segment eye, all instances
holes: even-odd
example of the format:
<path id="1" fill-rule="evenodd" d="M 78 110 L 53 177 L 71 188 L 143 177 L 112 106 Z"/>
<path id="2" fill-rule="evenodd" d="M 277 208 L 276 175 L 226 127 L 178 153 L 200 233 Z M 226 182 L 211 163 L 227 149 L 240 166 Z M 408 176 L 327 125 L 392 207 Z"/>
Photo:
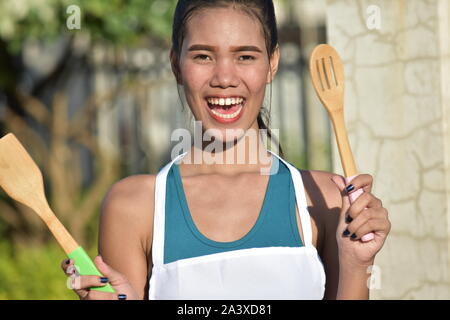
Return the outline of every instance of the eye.
<path id="1" fill-rule="evenodd" d="M 250 61 L 255 60 L 255 57 L 248 55 L 242 55 L 244 56 L 240 56 L 239 59 L 242 61 Z"/>
<path id="2" fill-rule="evenodd" d="M 206 61 L 207 58 L 209 58 L 209 56 L 204 54 L 199 54 L 198 56 L 197 54 L 194 58 L 195 60 L 199 60 Z"/>

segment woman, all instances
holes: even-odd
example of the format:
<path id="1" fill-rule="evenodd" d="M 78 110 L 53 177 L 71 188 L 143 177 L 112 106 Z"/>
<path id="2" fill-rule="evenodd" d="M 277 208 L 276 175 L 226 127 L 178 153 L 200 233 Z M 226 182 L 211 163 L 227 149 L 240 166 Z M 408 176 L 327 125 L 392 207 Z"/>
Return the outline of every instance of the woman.
<path id="1" fill-rule="evenodd" d="M 367 286 L 368 272 L 390 229 L 387 211 L 372 193 L 372 177 L 365 174 L 357 176 L 349 186 L 345 186 L 343 177 L 327 172 L 298 170 L 282 158 L 264 148 L 260 136 L 250 144 L 245 143 L 247 134 L 266 128 L 261 112 L 266 86 L 273 81 L 280 57 L 274 8 L 271 0 L 179 0 L 174 17 L 172 47 L 170 54 L 172 68 L 178 84 L 183 88 L 186 100 L 196 120 L 201 122 L 204 132 L 211 131 L 224 150 L 210 150 L 206 143 L 196 146 L 175 158 L 155 175 L 139 175 L 126 178 L 116 183 L 104 199 L 101 214 L 98 257 L 93 260 L 104 277 L 82 276 L 75 292 L 84 299 L 369 299 L 369 290 Z M 200 153 L 200 160 L 215 156 L 235 160 L 226 164 L 203 161 L 191 161 Z M 116 294 L 88 290 L 107 282 L 114 287 Z M 366 191 L 351 206 L 347 194 L 360 188 Z M 62 262 L 62 269 L 69 275 L 73 272 L 73 261 Z M 375 239 L 362 243 L 361 237 L 374 231 Z M 236 163 L 235 153 L 245 154 L 245 163 Z M 264 157 L 269 157 L 270 175 L 260 173 L 267 167 Z M 251 163 L 248 159 L 256 156 L 257 162 Z M 235 136 L 226 135 L 231 130 Z"/>

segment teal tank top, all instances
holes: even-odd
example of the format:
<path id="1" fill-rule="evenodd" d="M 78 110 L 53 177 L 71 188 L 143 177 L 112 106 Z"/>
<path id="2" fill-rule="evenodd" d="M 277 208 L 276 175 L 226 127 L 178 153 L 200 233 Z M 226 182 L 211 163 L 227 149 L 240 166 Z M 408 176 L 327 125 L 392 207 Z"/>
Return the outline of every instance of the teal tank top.
<path id="1" fill-rule="evenodd" d="M 249 232 L 240 239 L 230 242 L 218 242 L 205 237 L 197 228 L 190 214 L 183 187 L 178 164 L 175 162 L 171 167 L 167 175 L 166 190 L 165 216 L 164 253 L 164 264 L 183 259 L 223 252 L 242 249 L 268 247 L 298 247 L 303 246 L 297 226 L 295 204 L 295 192 L 290 172 L 287 166 L 276 157 L 272 155 L 273 161 L 278 161 L 278 172 L 270 175 L 262 207 L 256 222 Z M 272 162 L 272 169 L 275 167 Z"/>

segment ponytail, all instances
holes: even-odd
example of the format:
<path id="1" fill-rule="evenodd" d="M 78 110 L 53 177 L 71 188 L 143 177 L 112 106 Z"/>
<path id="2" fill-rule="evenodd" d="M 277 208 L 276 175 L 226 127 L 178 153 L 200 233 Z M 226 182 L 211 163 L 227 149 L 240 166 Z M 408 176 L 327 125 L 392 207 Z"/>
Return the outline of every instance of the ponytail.
<path id="1" fill-rule="evenodd" d="M 280 143 L 276 136 L 273 135 L 271 131 L 269 126 L 270 118 L 269 118 L 266 116 L 268 119 L 267 125 L 266 123 L 263 119 L 262 113 L 266 110 L 263 108 L 261 108 L 261 110 L 259 114 L 258 113 L 257 121 L 259 128 L 259 129 L 263 129 L 267 130 L 267 135 L 270 140 L 271 140 L 278 146 L 279 150 L 280 156 L 284 158 L 284 154 Z"/>

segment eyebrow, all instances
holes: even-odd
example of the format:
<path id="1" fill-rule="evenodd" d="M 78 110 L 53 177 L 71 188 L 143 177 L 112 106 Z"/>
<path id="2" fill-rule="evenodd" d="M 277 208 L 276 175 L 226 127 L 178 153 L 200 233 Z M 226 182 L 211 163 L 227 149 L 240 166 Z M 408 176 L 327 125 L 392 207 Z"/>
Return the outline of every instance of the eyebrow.
<path id="1" fill-rule="evenodd" d="M 262 53 L 261 49 L 255 46 L 235 46 L 230 48 L 232 52 L 247 51 L 253 51 Z M 197 44 L 190 47 L 189 47 L 188 51 L 197 51 L 201 50 L 206 51 L 213 51 L 217 49 L 219 47 L 213 46 L 198 44 Z"/>

